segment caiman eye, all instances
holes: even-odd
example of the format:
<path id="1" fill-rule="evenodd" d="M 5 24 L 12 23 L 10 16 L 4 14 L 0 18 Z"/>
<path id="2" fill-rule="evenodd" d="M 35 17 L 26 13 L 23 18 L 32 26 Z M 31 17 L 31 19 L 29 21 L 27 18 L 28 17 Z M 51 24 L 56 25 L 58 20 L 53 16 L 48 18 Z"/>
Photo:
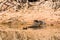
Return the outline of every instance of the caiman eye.
<path id="1" fill-rule="evenodd" d="M 38 22 L 38 20 L 34 20 L 34 22 Z"/>

